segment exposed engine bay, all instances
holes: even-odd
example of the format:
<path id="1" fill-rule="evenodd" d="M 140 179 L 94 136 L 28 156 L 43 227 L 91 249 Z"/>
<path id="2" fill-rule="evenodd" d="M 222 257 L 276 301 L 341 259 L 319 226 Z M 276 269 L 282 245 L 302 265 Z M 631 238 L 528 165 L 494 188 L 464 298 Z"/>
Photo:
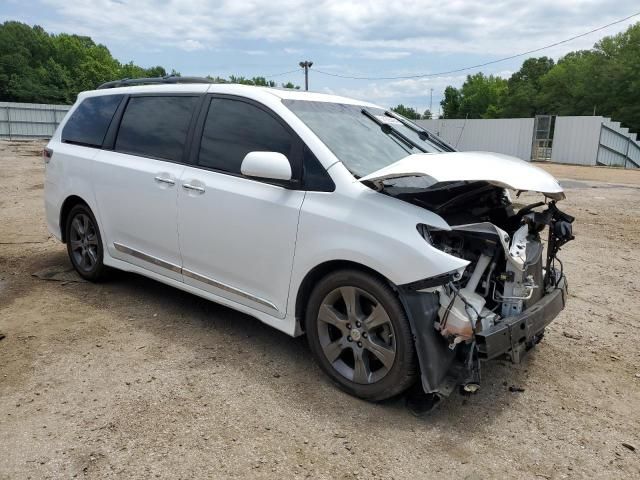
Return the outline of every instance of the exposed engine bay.
<path id="1" fill-rule="evenodd" d="M 521 316 L 564 281 L 562 263 L 556 256 L 562 246 L 573 239 L 572 224 L 574 218 L 558 209 L 555 200 L 545 200 L 520 208 L 516 212 L 507 189 L 485 182 L 451 182 L 420 190 L 413 180 L 406 177 L 385 184 L 384 193 L 427 209 L 439 215 L 451 226 L 451 230 L 440 230 L 424 225 L 417 227 L 421 234 L 433 246 L 446 253 L 471 262 L 461 274 L 457 272 L 435 285 L 419 290 L 424 292 L 437 294 L 437 313 L 434 317 L 433 327 L 446 342 L 450 351 L 458 351 L 457 355 L 466 365 L 462 385 L 473 391 L 479 382 L 478 358 L 483 356 L 483 348 L 477 344 L 484 341 L 483 334 L 494 333 L 503 324 L 511 329 L 511 321 Z M 506 352 L 514 362 L 518 362 L 521 352 L 520 348 L 510 348 Z M 536 336 L 522 336 L 523 343 L 540 341 Z M 519 327 L 525 330 L 525 322 Z M 528 349 L 533 345 L 522 345 Z M 535 332 L 540 338 L 542 333 Z"/>

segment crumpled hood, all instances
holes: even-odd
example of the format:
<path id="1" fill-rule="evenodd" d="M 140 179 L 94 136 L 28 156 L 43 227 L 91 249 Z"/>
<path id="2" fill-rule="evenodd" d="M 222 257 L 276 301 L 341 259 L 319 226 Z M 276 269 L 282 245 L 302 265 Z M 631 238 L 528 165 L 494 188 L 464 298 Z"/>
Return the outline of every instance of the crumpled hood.
<path id="1" fill-rule="evenodd" d="M 554 177 L 540 168 L 517 158 L 497 153 L 483 152 L 447 152 L 445 153 L 426 153 L 410 155 L 396 162 L 359 179 L 360 182 L 369 181 L 380 187 L 383 180 L 405 177 L 429 177 L 433 180 L 433 184 L 456 181 L 485 181 L 492 184 L 514 190 L 539 192 L 552 199 L 561 200 L 565 198 L 562 187 Z"/>

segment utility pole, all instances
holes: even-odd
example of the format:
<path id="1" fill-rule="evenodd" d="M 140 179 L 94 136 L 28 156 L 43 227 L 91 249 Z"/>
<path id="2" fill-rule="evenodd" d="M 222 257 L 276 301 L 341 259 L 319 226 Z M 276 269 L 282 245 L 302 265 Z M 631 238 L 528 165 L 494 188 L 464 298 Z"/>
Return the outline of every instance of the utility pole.
<path id="1" fill-rule="evenodd" d="M 432 88 L 430 88 L 430 104 L 429 111 L 431 114 L 433 119 L 433 111 L 432 107 L 433 93 L 434 89 Z"/>
<path id="2" fill-rule="evenodd" d="M 305 91 L 308 91 L 308 73 L 309 69 L 313 64 L 313 62 L 308 60 L 303 62 L 299 62 L 299 66 L 303 68 L 304 69 L 305 77 Z"/>

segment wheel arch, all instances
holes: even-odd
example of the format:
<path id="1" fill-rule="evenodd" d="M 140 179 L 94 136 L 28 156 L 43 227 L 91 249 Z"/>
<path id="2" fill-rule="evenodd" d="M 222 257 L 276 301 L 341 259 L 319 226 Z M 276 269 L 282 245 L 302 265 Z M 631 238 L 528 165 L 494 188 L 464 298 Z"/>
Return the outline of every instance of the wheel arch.
<path id="1" fill-rule="evenodd" d="M 304 332 L 304 317 L 309 297 L 314 287 L 320 279 L 331 273 L 339 270 L 352 269 L 358 270 L 372 275 L 388 284 L 394 290 L 398 289 L 388 278 L 372 268 L 360 263 L 348 260 L 330 260 L 317 265 L 308 272 L 303 279 L 297 291 L 295 306 L 295 316 L 298 332 Z"/>
<path id="2" fill-rule="evenodd" d="M 75 195 L 69 195 L 64 201 L 60 210 L 60 229 L 62 242 L 66 244 L 66 225 L 68 216 L 72 208 L 80 204 L 87 206 L 91 211 L 91 208 L 85 200 L 79 196 Z"/>

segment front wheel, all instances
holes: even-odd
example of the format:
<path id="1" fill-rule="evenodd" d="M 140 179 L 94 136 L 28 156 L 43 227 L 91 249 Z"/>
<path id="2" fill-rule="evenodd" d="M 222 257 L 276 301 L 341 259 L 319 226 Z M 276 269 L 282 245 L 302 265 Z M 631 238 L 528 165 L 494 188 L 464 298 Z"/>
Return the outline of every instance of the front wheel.
<path id="1" fill-rule="evenodd" d="M 341 388 L 354 396 L 373 401 L 380 401 L 394 396 L 404 391 L 415 382 L 418 372 L 414 343 L 409 324 L 403 308 L 395 293 L 386 283 L 372 275 L 356 270 L 343 270 L 328 275 L 317 284 L 310 296 L 306 312 L 305 326 L 310 348 L 323 371 Z"/>
<path id="2" fill-rule="evenodd" d="M 95 217 L 89 208 L 86 205 L 80 204 L 72 208 L 67 218 L 66 231 L 67 251 L 72 264 L 74 268 L 81 277 L 87 280 L 95 282 L 104 278 L 106 272 L 106 268 L 103 263 L 103 247 L 100 233 Z"/>

